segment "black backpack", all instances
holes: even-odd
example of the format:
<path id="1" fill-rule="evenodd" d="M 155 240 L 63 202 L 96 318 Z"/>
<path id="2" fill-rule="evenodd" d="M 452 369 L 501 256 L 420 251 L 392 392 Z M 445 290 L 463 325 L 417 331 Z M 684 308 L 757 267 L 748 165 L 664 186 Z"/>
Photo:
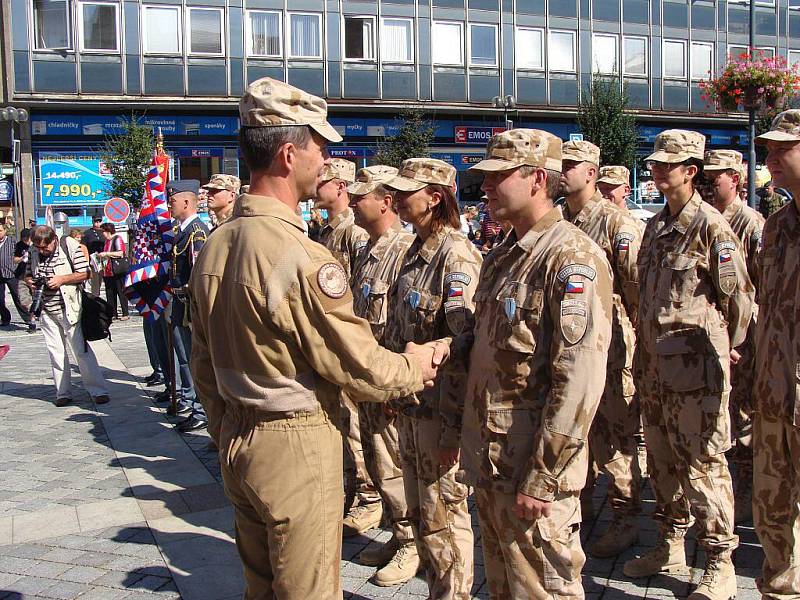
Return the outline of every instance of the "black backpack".
<path id="1" fill-rule="evenodd" d="M 108 338 L 111 342 L 111 335 L 110 328 L 113 316 L 111 307 L 107 301 L 87 294 L 81 285 L 81 300 L 82 304 L 80 326 L 88 349 L 88 341 L 96 341 Z M 66 243 L 66 236 L 61 238 L 60 245 L 74 273 L 74 265 Z"/>

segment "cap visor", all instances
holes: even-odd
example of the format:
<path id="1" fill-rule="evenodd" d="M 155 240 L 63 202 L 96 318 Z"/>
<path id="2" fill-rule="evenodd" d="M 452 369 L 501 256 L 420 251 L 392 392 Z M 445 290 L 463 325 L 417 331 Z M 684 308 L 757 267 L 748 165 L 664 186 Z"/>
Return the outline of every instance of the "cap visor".
<path id="1" fill-rule="evenodd" d="M 794 135 L 782 131 L 774 130 L 775 131 L 770 131 L 756 137 L 755 139 L 756 143 L 763 144 L 770 140 L 775 141 L 800 141 L 800 135 Z"/>
<path id="2" fill-rule="evenodd" d="M 313 130 L 330 142 L 341 142 L 343 138 L 326 120 L 321 123 L 308 124 Z"/>
<path id="3" fill-rule="evenodd" d="M 471 171 L 501 171 L 510 170 L 522 166 L 522 163 L 518 163 L 502 159 L 492 158 L 487 158 L 468 168 Z"/>
<path id="4" fill-rule="evenodd" d="M 221 186 L 208 184 L 200 187 L 202 188 L 200 189 L 215 190 L 227 190 L 226 186 Z"/>
<path id="5" fill-rule="evenodd" d="M 615 179 L 609 178 L 601 178 L 597 180 L 597 183 L 607 183 L 611 185 L 625 185 L 628 183 L 627 182 Z"/>
<path id="6" fill-rule="evenodd" d="M 707 172 L 712 171 L 718 171 L 735 170 L 733 171 L 739 170 L 740 166 L 734 166 L 712 165 L 704 165 L 703 170 Z"/>
<path id="7" fill-rule="evenodd" d="M 684 154 L 675 154 L 662 151 L 657 151 L 645 158 L 644 161 L 651 161 L 667 163 L 679 163 L 689 159 L 691 156 Z"/>
<path id="8" fill-rule="evenodd" d="M 377 183 L 367 182 L 356 182 L 351 184 L 347 188 L 347 193 L 354 195 L 365 195 L 370 193 L 377 187 Z"/>
<path id="9" fill-rule="evenodd" d="M 399 176 L 384 184 L 387 186 L 399 191 L 417 191 L 426 187 L 429 183 L 403 177 Z"/>

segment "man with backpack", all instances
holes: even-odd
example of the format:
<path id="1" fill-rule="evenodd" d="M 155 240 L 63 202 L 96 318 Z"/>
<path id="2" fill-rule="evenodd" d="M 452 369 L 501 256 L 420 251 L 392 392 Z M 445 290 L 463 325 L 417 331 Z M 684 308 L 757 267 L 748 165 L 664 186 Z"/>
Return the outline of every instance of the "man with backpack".
<path id="1" fill-rule="evenodd" d="M 89 263 L 78 241 L 66 236 L 60 241 L 55 231 L 50 226 L 37 226 L 32 233 L 33 250 L 24 281 L 34 287 L 34 299 L 40 289 L 41 312 L 39 318 L 50 358 L 56 389 L 56 406 L 64 406 L 72 401 L 70 364 L 67 349 L 68 344 L 76 358 L 84 387 L 97 405 L 109 402 L 107 387 L 93 351 L 86 342 L 81 325 L 82 297 L 80 284 L 89 279 Z"/>

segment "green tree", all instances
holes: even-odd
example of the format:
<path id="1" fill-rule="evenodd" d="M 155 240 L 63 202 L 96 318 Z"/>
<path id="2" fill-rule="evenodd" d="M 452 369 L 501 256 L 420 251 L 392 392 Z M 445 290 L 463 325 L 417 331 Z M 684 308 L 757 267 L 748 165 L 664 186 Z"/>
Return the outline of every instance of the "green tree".
<path id="1" fill-rule="evenodd" d="M 123 133 L 106 135 L 101 153 L 102 159 L 112 176 L 107 185 L 107 191 L 111 197 L 120 197 L 126 200 L 133 206 L 138 208 L 141 203 L 147 171 L 152 162 L 155 141 L 151 128 L 141 124 L 140 118 L 133 114 L 123 121 Z"/>
<path id="2" fill-rule="evenodd" d="M 584 138 L 600 148 L 602 165 L 622 165 L 632 170 L 635 161 L 638 138 L 635 117 L 627 111 L 628 105 L 628 96 L 625 87 L 621 87 L 618 77 L 602 77 L 595 75 L 590 88 L 582 99 L 578 110 L 577 121 Z"/>
<path id="3" fill-rule="evenodd" d="M 381 164 L 400 168 L 401 163 L 408 158 L 429 156 L 428 149 L 434 138 L 435 126 L 425 118 L 425 113 L 421 109 L 413 107 L 405 107 L 397 117 L 401 124 L 397 134 L 390 137 L 385 137 L 379 142 L 377 150 L 371 160 L 373 164 Z"/>

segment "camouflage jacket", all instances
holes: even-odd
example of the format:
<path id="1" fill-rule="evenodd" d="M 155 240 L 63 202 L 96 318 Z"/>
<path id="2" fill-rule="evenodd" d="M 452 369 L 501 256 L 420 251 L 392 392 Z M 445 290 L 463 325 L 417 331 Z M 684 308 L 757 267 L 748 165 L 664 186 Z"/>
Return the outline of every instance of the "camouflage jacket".
<path id="1" fill-rule="evenodd" d="M 321 229 L 318 241 L 326 247 L 343 266 L 350 282 L 352 275 L 352 265 L 360 251 L 366 244 L 369 238 L 365 230 L 355 224 L 353 210 L 349 208 L 335 217 Z"/>
<path id="2" fill-rule="evenodd" d="M 767 220 L 763 231 L 762 248 L 759 256 L 760 286 L 759 318 L 756 332 L 755 385 L 755 410 L 764 415 L 785 419 L 795 426 L 800 426 L 800 387 L 797 382 L 800 371 L 800 336 L 797 331 L 800 320 L 800 279 L 797 275 L 800 264 L 800 218 L 795 202 L 791 201 Z"/>
<path id="3" fill-rule="evenodd" d="M 763 227 L 765 220 L 761 214 L 744 204 L 740 199 L 736 198 L 722 213 L 741 243 L 747 266 L 748 274 L 752 283 L 757 287 L 758 278 L 757 271 L 757 258 L 760 247 Z"/>
<path id="4" fill-rule="evenodd" d="M 369 242 L 361 251 L 353 264 L 352 281 L 353 285 L 354 313 L 369 322 L 376 340 L 383 345 L 389 302 L 388 292 L 396 280 L 407 251 L 416 238 L 414 234 L 403 230 L 402 224 L 398 221 L 374 243 Z"/>
<path id="5" fill-rule="evenodd" d="M 463 421 L 461 462 L 465 483 L 509 493 L 521 492 L 550 502 L 558 492 L 576 492 L 584 487 L 588 462 L 587 437 L 604 389 L 612 320 L 612 273 L 603 252 L 580 230 L 563 220 L 559 208 L 554 208 L 518 241 L 515 231 L 486 257 L 475 298 L 476 308 L 474 328 L 464 336 L 472 346 Z"/>
<path id="6" fill-rule="evenodd" d="M 611 347 L 609 351 L 609 370 L 617 370 L 631 366 L 635 344 L 635 336 L 631 318 L 635 319 L 638 313 L 638 305 L 639 283 L 637 265 L 637 260 L 642 238 L 641 230 L 636 221 L 628 212 L 606 200 L 597 192 L 577 215 L 571 216 L 567 202 L 563 208 L 565 219 L 586 233 L 603 251 L 611 266 L 613 275 L 614 307 L 613 330 Z"/>
<path id="7" fill-rule="evenodd" d="M 390 293 L 390 305 L 385 333 L 385 343 L 389 349 L 402 351 L 407 342 L 422 343 L 439 339 L 449 344 L 453 337 L 472 327 L 474 305 L 473 296 L 478 280 L 482 257 L 471 242 L 460 231 L 444 226 L 424 242 L 418 236 L 408 250 L 396 282 Z M 459 446 L 466 366 L 463 361 L 452 360 L 442 369 L 433 388 L 427 388 L 415 398 L 406 400 L 403 414 L 415 418 L 430 418 L 437 412 L 443 421 L 440 446 L 452 448 Z"/>
<path id="8" fill-rule="evenodd" d="M 675 393 L 706 388 L 719 393 L 730 383 L 727 377 L 730 348 L 742 344 L 753 313 L 754 289 L 747 272 L 741 244 L 723 216 L 695 193 L 678 215 L 670 216 L 668 205 L 650 220 L 646 228 L 638 261 L 640 280 L 640 306 L 637 334 L 638 372 L 647 364 L 657 364 L 659 371 L 658 380 Z M 636 385 L 657 385 L 650 377 L 642 378 Z"/>

